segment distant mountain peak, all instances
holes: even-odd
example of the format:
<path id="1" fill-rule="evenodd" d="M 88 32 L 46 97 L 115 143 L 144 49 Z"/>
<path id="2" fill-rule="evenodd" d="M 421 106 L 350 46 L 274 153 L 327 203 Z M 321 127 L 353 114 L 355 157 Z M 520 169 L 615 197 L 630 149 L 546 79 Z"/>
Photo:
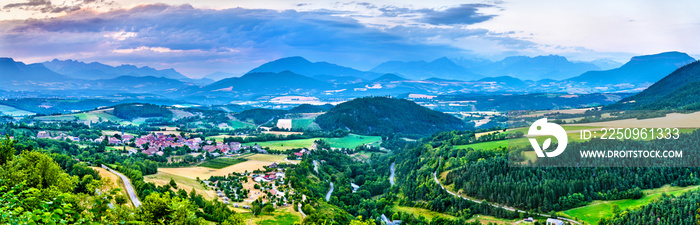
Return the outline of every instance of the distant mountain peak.
<path id="1" fill-rule="evenodd" d="M 590 71 L 575 77 L 569 79 L 570 81 L 583 82 L 596 85 L 617 84 L 621 84 L 625 83 L 638 85 L 654 83 L 679 68 L 696 60 L 685 53 L 677 52 L 665 52 L 656 54 L 631 57 L 631 60 L 620 67 L 615 69 L 600 71 Z"/>
<path id="2" fill-rule="evenodd" d="M 406 62 L 398 61 L 388 61 L 377 66 L 370 71 L 381 73 L 391 73 L 400 74 L 408 79 L 419 80 L 434 77 L 444 79 L 469 80 L 474 80 L 482 78 L 482 76 L 474 73 L 467 69 L 457 64 L 453 61 L 445 57 L 441 57 L 428 63 L 424 61 L 410 61 Z"/>
<path id="3" fill-rule="evenodd" d="M 478 74 L 491 77 L 504 76 L 511 76 L 523 80 L 557 79 L 558 80 L 564 79 L 579 75 L 585 72 L 593 70 L 600 70 L 600 67 L 592 63 L 586 62 L 575 62 L 569 61 L 566 57 L 557 55 L 549 54 L 551 55 L 541 55 L 532 57 L 528 56 L 509 56 L 499 61 L 493 62 L 486 60 L 462 59 L 456 59 L 458 64 Z"/>
<path id="4" fill-rule="evenodd" d="M 632 57 L 630 61 L 643 61 L 659 59 L 663 58 L 674 59 L 684 59 L 693 60 L 695 59 L 685 53 L 676 51 L 671 51 L 669 52 L 664 52 L 656 54 L 636 56 Z"/>
<path id="5" fill-rule="evenodd" d="M 378 74 L 360 71 L 352 68 L 338 65 L 326 62 L 312 62 L 300 56 L 290 57 L 282 58 L 262 64 L 262 65 L 249 71 L 248 73 L 265 72 L 279 73 L 286 70 L 299 74 L 307 76 L 325 75 L 340 76 L 351 76 L 361 78 L 366 78 L 370 77 L 373 78 L 379 76 Z"/>
<path id="6" fill-rule="evenodd" d="M 402 81 L 407 80 L 407 79 L 395 74 L 389 73 L 387 73 L 376 79 L 372 80 L 372 82 L 376 82 L 385 81 L 383 82 L 390 81 Z"/>
<path id="7" fill-rule="evenodd" d="M 195 81 L 181 74 L 172 68 L 160 70 L 147 66 L 140 67 L 129 64 L 123 64 L 116 67 L 96 62 L 87 63 L 71 59 L 63 60 L 54 59 L 43 63 L 44 66 L 60 74 L 63 74 L 75 78 L 91 80 L 102 79 L 110 79 L 125 75 L 136 76 L 147 76 L 164 77 L 189 82 Z"/>

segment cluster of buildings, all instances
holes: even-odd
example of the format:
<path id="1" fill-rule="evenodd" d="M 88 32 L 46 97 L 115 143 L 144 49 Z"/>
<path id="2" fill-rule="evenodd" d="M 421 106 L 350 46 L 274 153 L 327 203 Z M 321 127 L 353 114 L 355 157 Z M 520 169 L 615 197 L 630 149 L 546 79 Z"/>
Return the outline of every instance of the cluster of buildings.
<path id="1" fill-rule="evenodd" d="M 53 137 L 46 131 L 39 131 L 37 135 L 37 138 L 40 139 L 45 139 L 64 140 L 69 140 L 77 142 L 81 141 L 80 140 L 80 138 L 78 137 L 71 136 L 64 133 L 60 133 L 60 134 Z"/>
<path id="2" fill-rule="evenodd" d="M 279 180 L 283 180 L 285 175 L 285 173 L 281 172 L 276 172 L 272 171 L 274 172 L 269 172 L 264 175 L 253 174 L 252 176 L 254 181 L 259 182 L 270 182 L 279 179 Z"/>
<path id="3" fill-rule="evenodd" d="M 90 141 L 97 143 L 102 142 L 107 139 L 109 145 L 127 145 L 133 141 L 136 146 L 141 152 L 150 156 L 155 155 L 161 155 L 165 154 L 161 150 L 167 147 L 175 148 L 187 146 L 194 151 L 205 151 L 211 153 L 215 156 L 219 156 L 218 151 L 225 155 L 239 153 L 242 149 L 249 148 L 261 153 L 268 153 L 262 147 L 256 144 L 251 147 L 243 146 L 238 142 L 225 143 L 221 142 L 204 141 L 200 138 L 194 138 L 186 139 L 179 135 L 175 136 L 168 135 L 161 133 L 155 133 L 136 138 L 132 135 L 126 134 L 121 134 L 121 139 L 111 136 L 103 136 Z M 63 140 L 68 139 L 74 141 L 79 142 L 80 138 L 67 135 L 63 133 L 54 137 L 46 131 L 39 131 L 36 138 L 41 138 Z M 128 153 L 136 153 L 139 151 L 132 150 Z"/>

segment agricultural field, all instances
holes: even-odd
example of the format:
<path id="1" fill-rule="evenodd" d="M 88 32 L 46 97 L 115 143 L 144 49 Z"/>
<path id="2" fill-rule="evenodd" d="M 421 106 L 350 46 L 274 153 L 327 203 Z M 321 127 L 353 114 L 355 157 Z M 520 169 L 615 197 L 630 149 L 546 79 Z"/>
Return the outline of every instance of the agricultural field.
<path id="1" fill-rule="evenodd" d="M 77 120 L 82 121 L 99 122 L 100 120 L 104 121 L 125 122 L 125 121 L 111 114 L 112 109 L 103 109 L 101 110 L 97 110 L 72 114 L 55 115 L 51 116 L 45 116 L 37 117 L 36 120 L 49 121 L 72 121 Z"/>
<path id="2" fill-rule="evenodd" d="M 659 128 L 700 128 L 700 112 L 695 112 L 687 114 L 677 113 L 672 113 L 668 114 L 664 117 L 651 118 L 639 120 L 634 118 L 632 119 L 628 119 L 600 122 L 577 124 L 583 126 L 605 127 L 620 128 L 630 128 L 634 127 Z"/>
<path id="3" fill-rule="evenodd" d="M 290 225 L 301 222 L 301 214 L 293 210 L 292 206 L 288 206 L 284 207 L 276 208 L 272 215 L 263 214 L 253 219 L 253 222 L 258 225 Z"/>
<path id="4" fill-rule="evenodd" d="M 257 169 L 263 169 L 263 166 L 267 166 L 271 164 L 271 162 L 249 160 L 244 162 L 238 163 L 224 168 L 218 169 L 209 168 L 203 167 L 194 167 L 172 168 L 158 168 L 158 172 L 163 172 L 188 178 L 195 180 L 198 176 L 201 179 L 205 179 L 211 176 L 223 176 L 227 175 L 232 172 L 242 173 L 246 171 L 253 171 Z"/>
<path id="5" fill-rule="evenodd" d="M 292 128 L 295 129 L 305 129 L 303 130 L 309 129 L 310 126 L 312 126 L 314 119 L 315 118 L 302 118 L 300 119 L 292 119 Z M 317 124 L 316 126 L 318 126 Z"/>
<path id="6" fill-rule="evenodd" d="M 676 187 L 671 187 L 670 185 L 666 185 L 660 188 L 644 190 L 645 196 L 639 199 L 627 199 L 607 201 L 594 201 L 588 205 L 581 207 L 568 210 L 561 212 L 563 214 L 573 218 L 577 218 L 582 220 L 588 224 L 597 224 L 599 219 L 612 216 L 612 205 L 618 205 L 621 211 L 630 208 L 645 205 L 658 198 L 664 193 L 668 195 L 679 195 L 689 191 L 700 187 L 700 186 Z"/>
<path id="7" fill-rule="evenodd" d="M 26 116 L 35 115 L 36 113 L 31 112 L 23 110 L 9 106 L 5 105 L 0 105 L 0 115 L 7 115 L 15 117 L 20 116 Z"/>
<path id="8" fill-rule="evenodd" d="M 236 120 L 230 120 L 228 123 L 231 129 L 249 128 L 254 128 L 255 126 L 255 125 L 248 123 Z"/>
<path id="9" fill-rule="evenodd" d="M 349 134 L 348 136 L 341 138 L 323 138 L 328 142 L 332 148 L 355 148 L 356 146 L 373 143 L 377 143 L 381 141 L 381 137 L 377 136 L 366 136 L 353 134 Z M 309 148 L 315 141 L 322 138 L 312 138 L 310 139 L 305 139 L 287 140 L 279 141 L 257 142 L 261 147 L 268 147 L 275 150 L 285 150 L 297 148 Z M 243 145 L 251 146 L 257 143 L 244 143 Z"/>
<path id="10" fill-rule="evenodd" d="M 464 145 L 459 145 L 453 146 L 456 148 L 462 148 L 485 149 L 491 149 L 499 147 L 517 146 L 530 145 L 528 138 L 516 138 L 518 139 L 500 140 L 485 142 L 476 143 Z M 576 142 L 583 141 L 580 136 L 580 131 L 582 130 L 597 131 L 600 135 L 600 129 L 603 127 L 574 125 L 572 126 L 566 125 L 561 126 L 566 130 L 569 142 Z M 680 128 L 679 131 L 681 133 L 690 133 L 696 129 L 690 128 Z M 508 132 L 521 131 L 526 134 L 528 129 L 524 128 L 518 128 L 516 129 L 506 131 Z M 537 137 L 538 141 L 541 142 L 540 138 L 544 139 L 548 137 Z M 652 140 L 651 136 L 648 136 L 646 140 Z M 553 138 L 552 143 L 556 143 L 558 141 Z M 639 123 L 638 125 L 632 127 L 640 127 Z M 487 133 L 480 133 L 481 135 L 485 135 Z"/>
<path id="11" fill-rule="evenodd" d="M 169 185 L 169 182 L 172 178 L 177 184 L 178 189 L 182 189 L 187 191 L 188 193 L 194 188 L 195 192 L 210 200 L 215 199 L 218 197 L 213 189 L 206 187 L 198 182 L 194 179 L 173 174 L 161 171 L 159 167 L 159 172 L 156 174 L 144 176 L 144 181 L 148 182 L 152 182 L 159 186 L 165 185 Z M 200 179 L 205 179 L 210 177 L 202 178 Z"/>
<path id="12" fill-rule="evenodd" d="M 246 161 L 246 159 L 237 158 L 219 157 L 221 158 L 217 158 L 210 160 L 208 160 L 200 164 L 199 165 L 199 166 L 204 167 L 216 169 L 220 169 Z"/>
<path id="13" fill-rule="evenodd" d="M 243 138 L 248 137 L 245 135 L 218 135 L 214 136 L 211 136 L 207 137 L 207 140 L 215 139 L 214 140 L 219 142 L 223 142 L 223 139 L 226 138 L 235 137 L 239 137 Z"/>
<path id="14" fill-rule="evenodd" d="M 171 109 L 169 110 L 173 113 L 173 117 L 177 119 L 185 118 L 186 117 L 190 117 L 194 116 L 194 114 L 189 112 L 183 111 L 185 110 L 175 109 Z"/>
<path id="15" fill-rule="evenodd" d="M 110 190 L 116 188 L 120 188 L 121 190 L 121 194 L 125 196 L 127 200 L 127 205 L 133 207 L 133 203 L 131 203 L 131 199 L 127 196 L 129 196 L 122 181 L 121 180 L 116 174 L 112 173 L 105 169 L 98 167 L 90 167 L 99 173 L 100 177 L 104 180 L 108 180 L 110 181 L 105 183 L 107 190 Z"/>
<path id="16" fill-rule="evenodd" d="M 286 155 L 280 155 L 262 154 L 254 154 L 250 155 L 242 156 L 240 157 L 243 158 L 256 161 L 275 162 L 279 163 L 284 162 L 285 162 Z"/>
<path id="17" fill-rule="evenodd" d="M 448 219 L 456 219 L 456 217 L 450 215 L 437 212 L 417 207 L 413 207 L 394 205 L 395 206 L 391 206 L 392 210 L 411 214 L 417 217 L 422 216 L 429 220 L 432 220 L 437 217 L 440 217 Z M 388 217 L 391 215 L 387 215 Z"/>

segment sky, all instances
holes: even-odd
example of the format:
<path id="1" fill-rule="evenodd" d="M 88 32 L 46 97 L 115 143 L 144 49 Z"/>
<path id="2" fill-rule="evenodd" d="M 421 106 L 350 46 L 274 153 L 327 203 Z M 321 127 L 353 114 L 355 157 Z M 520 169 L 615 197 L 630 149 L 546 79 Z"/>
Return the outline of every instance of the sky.
<path id="1" fill-rule="evenodd" d="M 549 1 L 539 0 L 517 1 L 455 1 L 451 0 L 433 1 L 395 0 L 383 1 L 259 0 L 169 0 L 0 0 L 0 57 L 10 57 L 26 63 L 71 59 L 87 62 L 95 61 L 111 65 L 131 64 L 161 69 L 174 68 L 185 75 L 196 78 L 219 71 L 240 75 L 266 62 L 284 57 L 301 56 L 313 61 L 323 61 L 365 70 L 389 60 L 432 60 L 442 57 L 499 60 L 509 56 L 562 55 L 573 61 L 612 60 L 623 63 L 633 56 L 672 51 L 685 52 L 700 59 L 700 5 L 693 1 L 654 1 L 648 0 L 626 1 Z"/>

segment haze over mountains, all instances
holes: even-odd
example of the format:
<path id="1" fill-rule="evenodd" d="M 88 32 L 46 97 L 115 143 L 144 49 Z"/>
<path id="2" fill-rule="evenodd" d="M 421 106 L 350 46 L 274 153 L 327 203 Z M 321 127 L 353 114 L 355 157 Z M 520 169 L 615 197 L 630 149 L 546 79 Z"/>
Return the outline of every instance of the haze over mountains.
<path id="1" fill-rule="evenodd" d="M 0 58 L 0 77 L 7 81 L 2 84 L 2 89 L 30 91 L 35 90 L 91 90 L 91 95 L 103 91 L 157 94 L 171 98 L 195 100 L 204 99 L 247 100 L 267 96 L 301 95 L 306 96 L 350 98 L 375 95 L 390 95 L 394 96 L 411 94 L 434 95 L 476 93 L 541 93 L 564 92 L 569 93 L 638 92 L 682 66 L 696 60 L 686 54 L 678 52 L 668 52 L 658 54 L 635 57 L 619 68 L 603 70 L 593 62 L 572 62 L 563 57 L 554 55 L 533 57 L 509 57 L 497 62 L 479 59 L 457 59 L 441 58 L 431 61 L 391 61 L 380 64 L 369 71 L 365 71 L 325 62 L 312 62 L 302 57 L 283 58 L 266 63 L 237 78 L 225 73 L 214 73 L 210 77 L 215 78 L 228 77 L 215 82 L 209 79 L 191 79 L 172 69 L 159 70 L 149 67 L 138 67 L 131 65 L 111 66 L 95 62 L 87 63 L 70 60 L 56 60 L 28 65 L 8 58 Z"/>
<path id="2" fill-rule="evenodd" d="M 696 110 L 700 109 L 700 61 L 695 61 L 676 70 L 655 83 L 645 90 L 633 96 L 623 99 L 619 103 L 609 106 L 609 108 L 618 109 L 632 109 L 655 110 L 671 109 L 692 110 Z"/>
<path id="3" fill-rule="evenodd" d="M 463 67 L 456 64 L 450 59 L 443 57 L 430 62 L 420 61 L 400 62 L 402 61 L 388 61 L 377 66 L 370 70 L 370 71 L 378 73 L 394 73 L 402 75 L 409 79 L 420 80 L 426 79 L 434 77 L 444 79 L 450 79 L 467 81 L 476 80 L 484 77 L 475 73 Z"/>
<path id="4" fill-rule="evenodd" d="M 130 65 L 111 66 L 96 62 L 88 63 L 72 60 L 60 60 L 54 59 L 54 60 L 41 63 L 47 68 L 56 72 L 73 78 L 90 80 L 107 79 L 113 79 L 121 76 L 142 77 L 150 76 L 155 77 L 161 77 L 199 84 L 211 83 L 211 80 L 196 80 L 185 76 L 173 69 L 168 69 L 158 70 L 147 66 L 141 67 Z"/>
<path id="5" fill-rule="evenodd" d="M 594 85 L 623 84 L 627 83 L 634 84 L 654 83 L 680 67 L 681 67 L 696 60 L 685 53 L 675 52 L 667 52 L 658 54 L 633 57 L 629 62 L 618 68 L 604 71 L 590 71 L 567 80 L 578 82 L 586 82 Z"/>
<path id="6" fill-rule="evenodd" d="M 466 60 L 459 60 L 458 63 L 466 68 L 468 68 L 478 74 L 491 77 L 500 76 L 508 76 L 515 77 L 522 80 L 530 80 L 553 79 L 560 80 L 576 76 L 588 71 L 601 70 L 597 65 L 587 62 L 574 62 L 568 61 L 565 57 L 552 55 L 546 56 L 538 56 L 534 57 L 520 56 L 507 57 L 501 61 L 493 62 L 481 60 L 482 61 Z"/>

